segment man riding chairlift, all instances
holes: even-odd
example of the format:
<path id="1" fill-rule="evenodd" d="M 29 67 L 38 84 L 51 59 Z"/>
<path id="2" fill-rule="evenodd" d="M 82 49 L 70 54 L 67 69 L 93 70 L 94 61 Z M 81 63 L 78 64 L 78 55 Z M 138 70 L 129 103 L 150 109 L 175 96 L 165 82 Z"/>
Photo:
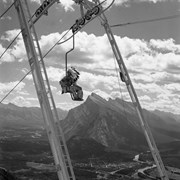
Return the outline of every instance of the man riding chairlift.
<path id="1" fill-rule="evenodd" d="M 67 72 L 66 76 L 62 78 L 59 82 L 61 86 L 62 90 L 62 94 L 65 93 L 70 93 L 73 100 L 80 101 L 84 100 L 83 99 L 83 92 L 81 87 L 76 84 L 76 83 L 79 78 L 80 73 L 73 67 L 72 67 L 68 69 Z"/>

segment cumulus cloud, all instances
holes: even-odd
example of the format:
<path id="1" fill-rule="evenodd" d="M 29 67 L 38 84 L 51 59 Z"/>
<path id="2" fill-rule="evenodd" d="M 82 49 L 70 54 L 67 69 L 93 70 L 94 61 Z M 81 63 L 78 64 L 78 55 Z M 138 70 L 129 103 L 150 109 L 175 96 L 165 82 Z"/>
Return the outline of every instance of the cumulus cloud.
<path id="1" fill-rule="evenodd" d="M 164 86 L 167 90 L 171 91 L 171 93 L 179 94 L 180 92 L 180 84 L 178 83 L 172 83 L 168 84 L 165 84 Z"/>
<path id="2" fill-rule="evenodd" d="M 111 96 L 105 92 L 99 89 L 97 89 L 93 91 L 95 93 L 100 96 L 106 100 L 109 100 L 107 99 L 111 98 Z"/>
<path id="3" fill-rule="evenodd" d="M 2 3 L 7 3 L 7 0 L 1 0 L 4 2 Z"/>
<path id="4" fill-rule="evenodd" d="M 141 39 L 133 39 L 126 37 L 122 37 L 115 36 L 118 45 L 123 57 L 128 70 L 132 79 L 134 86 L 141 98 L 143 105 L 148 106 L 148 101 L 154 102 L 154 101 L 158 102 L 160 100 L 153 98 L 160 94 L 165 94 L 169 95 L 175 92 L 174 86 L 170 85 L 172 83 L 177 83 L 180 79 L 180 75 L 178 74 L 180 66 L 179 61 L 179 45 L 172 39 L 163 40 L 155 39 L 150 40 L 149 42 Z M 113 97 L 122 95 L 118 93 L 119 87 L 117 77 L 117 73 L 115 69 L 114 59 L 112 51 L 106 35 L 101 36 L 97 36 L 83 32 L 79 32 L 76 37 L 76 49 L 68 56 L 68 65 L 75 65 L 80 70 L 81 74 L 79 81 L 79 84 L 86 90 L 94 91 L 99 89 L 105 93 L 109 93 Z M 59 64 L 60 58 L 62 63 L 64 63 L 64 55 L 72 46 L 72 41 L 67 41 L 69 42 L 55 48 L 50 58 L 57 59 Z M 61 65 L 59 69 L 54 69 L 53 66 L 47 69 L 51 81 L 58 81 L 63 75 L 64 67 Z M 57 37 L 61 37 L 62 35 L 56 33 L 44 37 L 40 40 L 42 47 L 50 47 L 51 43 L 56 41 Z M 125 100 L 129 100 L 129 95 L 125 92 L 125 88 L 123 85 L 123 93 L 125 97 Z M 149 96 L 153 94 L 153 97 Z"/>
<path id="5" fill-rule="evenodd" d="M 109 42 L 106 35 L 100 36 L 96 36 L 93 34 L 88 34 L 85 32 L 79 32 L 76 36 L 76 46 L 74 50 L 68 55 L 70 56 L 68 60 L 69 63 L 81 63 L 81 66 L 94 69 L 94 68 L 105 69 L 103 68 L 109 69 L 113 69 L 115 68 L 114 61 L 114 57 L 112 54 L 112 50 Z M 122 53 L 123 57 L 127 57 L 131 56 L 131 58 L 133 54 L 137 56 L 142 56 L 144 52 L 147 56 L 150 51 L 149 46 L 148 48 L 148 43 L 143 40 L 137 39 L 131 39 L 127 37 L 122 38 L 115 36 L 116 39 Z M 64 62 L 65 57 L 65 53 L 72 48 L 72 39 L 65 43 L 56 47 L 48 56 L 48 58 L 51 58 L 48 62 L 52 62 L 52 61 L 52 57 L 54 61 L 55 59 L 60 62 Z M 61 34 L 57 33 L 53 33 L 46 36 L 41 36 L 40 43 L 42 50 L 44 53 L 48 51 L 64 34 L 64 32 Z M 137 59 L 135 56 L 132 58 Z"/>
<path id="6" fill-rule="evenodd" d="M 88 89 L 94 90 L 95 89 L 99 87 L 103 87 L 104 89 L 105 90 L 110 91 L 119 87 L 118 84 L 118 80 L 116 76 L 103 75 L 99 75 L 82 71 L 79 73 L 81 73 L 79 81 L 78 81 L 80 85 Z M 51 66 L 46 69 L 48 77 L 51 82 L 59 82 L 65 75 L 65 70 L 60 68 L 56 68 Z M 32 80 L 32 76 L 28 75 L 30 76 L 27 76 L 27 79 Z"/>
<path id="7" fill-rule="evenodd" d="M 27 75 L 25 79 L 29 80 L 33 80 L 32 74 L 31 73 Z"/>
<path id="8" fill-rule="evenodd" d="M 22 96 L 18 96 L 14 98 L 11 100 L 11 103 L 15 104 L 22 107 L 25 106 L 27 107 L 32 106 L 31 102 L 27 100 L 27 99 Z"/>
<path id="9" fill-rule="evenodd" d="M 60 103 L 56 103 L 56 106 L 61 109 L 65 110 L 69 110 L 73 108 L 74 108 L 79 105 L 79 103 L 73 102 L 69 103 L 71 102 L 62 102 Z"/>
<path id="10" fill-rule="evenodd" d="M 150 109 L 154 107 L 164 107 L 167 111 L 167 107 L 162 104 L 168 101 L 169 105 L 169 111 L 173 109 L 173 100 L 175 109 L 179 104 L 177 97 L 179 87 L 178 84 L 180 80 L 179 69 L 180 71 L 180 53 L 179 55 L 180 45 L 176 43 L 174 39 L 166 39 L 162 40 L 158 39 L 153 39 L 149 41 L 138 39 L 134 39 L 127 37 L 123 37 L 115 36 L 119 48 L 133 83 L 138 95 L 140 95 L 140 99 L 143 104 L 143 106 Z M 117 65 L 114 64 L 115 59 L 109 42 L 106 35 L 98 36 L 84 32 L 79 32 L 76 36 L 76 48 L 68 56 L 68 67 L 75 66 L 81 73 L 78 83 L 86 93 L 86 97 L 93 91 L 99 90 L 113 98 L 117 96 L 119 98 L 123 94 L 125 100 L 129 100 L 129 96 L 124 84 L 121 88 L 123 92 L 119 94 L 119 85 L 117 75 L 119 76 L 118 69 L 116 73 Z M 64 67 L 65 65 L 65 54 L 72 46 L 72 39 L 65 43 L 57 46 L 46 56 L 45 61 L 48 76 L 51 83 L 55 83 L 51 86 L 53 91 L 57 91 L 56 83 L 65 75 Z M 66 32 L 62 33 L 52 33 L 48 35 L 42 35 L 39 41 L 44 55 Z M 22 38 L 19 38 L 12 48 L 8 52 L 9 58 L 6 58 L 6 62 L 11 62 L 18 58 L 20 59 L 26 55 L 25 52 L 21 52 L 22 46 Z M 9 41 L 13 38 L 13 34 L 18 31 L 8 31 L 0 38 L 4 41 Z M 5 49 L 0 43 L 0 53 Z M 28 74 L 27 79 L 32 80 L 32 76 Z M 23 68 L 22 72 L 25 73 L 29 70 Z"/>
<path id="11" fill-rule="evenodd" d="M 150 101 L 151 99 L 149 96 L 145 95 L 143 96 L 141 96 L 139 97 L 140 101 Z"/>
<path id="12" fill-rule="evenodd" d="M 113 91 L 110 93 L 110 97 L 111 95 L 112 99 L 116 99 L 117 98 L 121 99 L 125 101 L 131 102 L 131 99 L 129 93 L 128 93 L 126 89 L 126 91 L 116 90 L 117 91 Z"/>
<path id="13" fill-rule="evenodd" d="M 104 61 L 106 58 L 107 60 L 106 56 L 111 56 L 110 46 L 109 45 L 106 36 L 98 37 L 92 34 L 88 35 L 87 33 L 83 32 L 79 32 L 76 37 L 76 46 L 74 50 L 69 54 L 68 59 L 68 63 L 73 64 L 82 62 L 82 66 L 88 66 L 90 63 L 92 67 L 92 61 L 98 60 L 100 62 Z M 49 61 L 47 61 L 52 63 L 52 62 L 56 60 L 56 62 L 60 63 L 65 62 L 65 53 L 72 48 L 72 39 L 61 45 L 57 45 L 55 49 L 48 55 Z M 48 51 L 64 34 L 64 31 L 62 34 L 56 33 L 49 34 L 48 36 L 42 36 L 40 40 L 40 44 L 44 53 Z M 99 64 L 99 68 L 101 68 L 101 64 Z M 103 53 L 105 50 L 105 54 Z M 109 67 L 109 65 L 106 66 Z"/>
<path id="14" fill-rule="evenodd" d="M 51 85 L 50 87 L 52 91 L 56 91 L 57 89 L 57 87 Z"/>
<path id="15" fill-rule="evenodd" d="M 134 0 L 133 2 L 139 3 L 144 2 L 154 3 L 161 2 L 165 2 L 169 0 Z M 115 5 L 121 5 L 129 3 L 127 4 L 129 4 L 133 1 L 129 0 L 115 0 Z M 108 0 L 109 2 L 112 0 Z M 175 0 L 178 1 L 180 0 Z"/>
<path id="16" fill-rule="evenodd" d="M 27 60 L 25 47 L 24 44 L 23 39 L 21 34 L 20 34 L 15 41 L 14 44 L 5 52 L 6 47 L 2 47 L 4 46 L 1 44 L 0 45 L 0 52 L 1 54 L 5 53 L 2 57 L 0 60 L 0 63 L 5 62 L 12 62 L 16 60 L 20 61 Z M 17 35 L 20 31 L 19 29 L 15 29 L 13 30 L 9 30 L 4 33 L 0 38 L 2 40 L 2 44 L 4 41 L 12 42 Z"/>
<path id="17" fill-rule="evenodd" d="M 145 51 L 146 53 L 150 52 L 150 50 L 148 46 L 148 43 L 146 41 L 139 39 L 133 39 L 126 37 L 121 38 L 116 36 L 115 35 L 116 39 L 116 40 L 121 50 L 121 52 L 124 57 L 127 57 L 131 55 L 136 54 L 136 55 L 138 54 L 140 55 L 144 53 Z"/>
<path id="18" fill-rule="evenodd" d="M 176 45 L 175 42 L 175 40 L 171 38 L 170 39 L 160 40 L 151 39 L 150 42 L 150 46 L 151 46 L 156 49 L 162 51 L 174 52 L 179 53 L 180 51 L 180 45 Z"/>
<path id="19" fill-rule="evenodd" d="M 95 90 L 93 89 L 100 88 L 105 90 L 103 91 L 111 91 L 120 87 L 118 85 L 118 80 L 116 76 L 99 75 L 91 73 L 85 72 L 81 72 L 81 76 L 79 80 L 79 82 L 82 86 L 87 88 L 88 89 Z"/>
<path id="20" fill-rule="evenodd" d="M 1 17 L 1 20 L 12 20 L 12 17 L 8 16 L 4 17 Z"/>
<path id="21" fill-rule="evenodd" d="M 60 6 L 62 6 L 63 7 L 65 11 L 74 11 L 74 7 L 72 6 L 75 4 L 73 0 L 60 0 Z M 124 5 L 129 6 L 132 1 L 130 0 L 115 0 L 114 5 L 119 6 Z M 155 3 L 160 2 L 164 2 L 169 0 L 134 0 L 133 2 L 139 3 L 144 2 Z M 31 2 L 36 3 L 40 5 L 42 4 L 43 0 L 30 0 Z M 106 0 L 108 1 L 104 4 L 108 5 L 113 1 L 111 0 Z M 4 0 L 3 1 L 3 3 L 6 4 L 8 3 L 8 0 Z M 10 0 L 9 0 L 11 3 L 14 1 Z M 100 0 L 101 3 L 104 0 Z M 178 1 L 180 0 L 175 0 Z"/>
<path id="22" fill-rule="evenodd" d="M 141 54 L 135 54 L 129 57 L 127 63 L 128 68 L 132 69 L 131 70 L 135 69 L 154 72 L 155 70 L 156 72 L 163 71 L 167 72 L 170 71 L 176 71 L 179 66 L 180 68 L 180 64 L 179 61 L 180 55 L 172 52 L 167 53 L 153 52 L 153 50 L 150 51 L 155 54 L 151 54 L 144 52 Z"/>
<path id="23" fill-rule="evenodd" d="M 66 11 L 71 10 L 69 11 L 73 11 L 75 9 L 71 6 L 75 3 L 74 2 L 73 0 L 61 0 L 60 2 L 63 7 L 65 10 Z"/>
<path id="24" fill-rule="evenodd" d="M 75 4 L 73 0 L 61 0 L 60 2 L 62 3 L 60 4 L 65 10 L 66 11 L 74 11 L 74 9 L 73 5 Z M 119 6 L 126 5 L 124 6 L 129 6 L 132 2 L 133 1 L 129 0 L 115 0 L 114 3 L 114 5 Z M 134 0 L 133 2 L 138 3 L 144 2 L 153 3 L 162 2 L 169 1 L 167 0 Z M 104 4 L 105 6 L 109 6 L 107 5 L 111 4 L 112 0 L 107 0 Z M 100 2 L 103 2 L 103 0 L 100 0 Z M 37 0 L 32 0 L 35 1 L 39 1 Z M 175 0 L 178 1 L 180 0 Z"/>
<path id="25" fill-rule="evenodd" d="M 5 50 L 7 52 L 3 55 L 0 60 L 0 64 L 4 62 L 13 62 L 15 60 L 14 56 L 11 55 L 10 50 L 7 50 L 7 51 L 6 50 L 1 44 L 0 45 L 0 53 L 1 55 L 5 52 Z"/>
<path id="26" fill-rule="evenodd" d="M 175 71 L 178 66 L 180 69 L 180 63 L 179 58 L 180 60 L 180 56 L 179 54 L 175 54 L 172 52 L 169 53 L 163 54 L 161 53 L 157 54 L 156 59 L 157 64 L 157 68 L 159 68 L 161 70 L 166 71 L 173 70 L 173 65 L 174 67 L 174 69 Z"/>
<path id="27" fill-rule="evenodd" d="M 2 35 L 0 39 L 2 40 L 11 41 L 17 36 L 17 34 L 21 31 L 19 29 L 12 29 L 14 30 L 9 30 L 5 32 L 3 36 Z M 22 35 L 20 34 L 17 39 L 17 40 L 22 39 Z"/>
<path id="28" fill-rule="evenodd" d="M 37 4 L 41 4 L 41 0 L 29 0 L 32 2 L 36 2 Z"/>
<path id="29" fill-rule="evenodd" d="M 13 88 L 14 88 L 14 86 L 19 82 L 17 81 L 13 82 L 5 83 L 0 83 L 0 95 L 3 95 L 8 92 Z M 25 83 L 23 82 L 21 82 L 17 88 L 14 90 L 17 91 L 17 92 L 22 90 L 25 86 Z"/>
<path id="30" fill-rule="evenodd" d="M 57 68 L 51 66 L 47 68 L 47 74 L 50 81 L 56 82 L 60 80 L 65 74 L 65 71 L 63 69 Z"/>

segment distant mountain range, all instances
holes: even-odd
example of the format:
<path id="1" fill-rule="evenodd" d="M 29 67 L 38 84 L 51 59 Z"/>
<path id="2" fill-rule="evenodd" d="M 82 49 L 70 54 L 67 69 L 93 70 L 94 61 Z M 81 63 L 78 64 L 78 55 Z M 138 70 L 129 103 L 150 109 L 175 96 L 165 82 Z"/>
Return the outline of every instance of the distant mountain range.
<path id="1" fill-rule="evenodd" d="M 118 98 L 114 100 L 110 99 L 107 101 L 96 94 L 92 93 L 83 104 L 69 111 L 68 115 L 66 117 L 62 122 L 62 126 L 64 130 L 67 139 L 71 139 L 72 137 L 77 136 L 81 138 L 92 139 L 104 146 L 112 150 L 126 149 L 131 150 L 138 150 L 143 149 L 148 146 L 145 139 L 139 123 L 139 119 L 133 106 L 132 103 L 124 101 Z M 165 113 L 158 111 L 151 112 L 143 109 L 144 116 L 148 122 L 155 139 L 157 143 L 167 143 L 175 141 L 180 140 L 180 131 L 179 133 L 180 125 L 179 120 L 174 118 L 173 115 L 169 116 L 169 113 Z"/>
<path id="2" fill-rule="evenodd" d="M 138 117 L 132 103 L 124 101 L 120 99 L 112 99 L 106 100 L 96 94 L 92 93 L 83 104 L 75 108 L 70 110 L 69 112 L 58 109 L 60 119 L 64 119 L 60 123 L 64 131 L 67 140 L 69 145 L 72 149 L 77 148 L 76 145 L 79 144 L 78 147 L 87 149 L 99 147 L 99 149 L 104 149 L 104 148 L 108 151 L 133 151 L 139 152 L 147 149 L 147 144 L 140 126 Z M 0 128 L 18 128 L 22 127 L 39 128 L 43 126 L 43 119 L 42 114 L 40 108 L 36 107 L 19 107 L 15 105 L 11 104 L 0 104 Z M 179 116 L 169 113 L 159 111 L 155 111 L 151 112 L 144 109 L 143 111 L 144 115 L 147 120 L 152 132 L 155 139 L 158 144 L 163 143 L 168 143 L 180 140 L 180 121 Z M 84 146 L 80 144 L 84 142 Z M 85 148 L 85 144 L 87 145 Z"/>
<path id="3" fill-rule="evenodd" d="M 0 128 L 20 128 L 24 127 L 35 128 L 40 128 L 44 126 L 43 117 L 41 111 L 42 110 L 38 107 L 20 107 L 15 105 L 11 103 L 7 104 L 0 104 Z M 60 119 L 64 119 L 68 112 L 57 108 L 59 116 Z"/>

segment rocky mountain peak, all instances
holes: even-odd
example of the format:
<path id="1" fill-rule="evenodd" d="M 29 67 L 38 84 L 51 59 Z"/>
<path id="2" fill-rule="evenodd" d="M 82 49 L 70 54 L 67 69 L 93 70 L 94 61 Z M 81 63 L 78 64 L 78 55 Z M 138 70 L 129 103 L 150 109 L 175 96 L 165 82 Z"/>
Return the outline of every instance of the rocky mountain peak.
<path id="1" fill-rule="evenodd" d="M 134 150 L 143 148 L 148 147 L 142 130 L 140 126 L 139 119 L 135 110 L 131 102 L 127 102 L 121 99 L 109 99 L 107 100 L 96 94 L 92 93 L 83 104 L 75 108 L 70 110 L 66 118 L 62 122 L 62 126 L 67 140 L 72 137 L 76 136 L 88 139 L 92 139 L 106 147 L 112 149 L 116 150 L 121 149 L 129 149 Z M 153 113 L 146 110 L 143 110 L 144 115 L 149 124 L 154 135 L 156 140 L 159 142 L 174 141 L 174 135 L 171 136 L 170 131 L 177 131 L 174 125 L 170 126 L 159 116 Z M 176 124 L 178 128 L 180 126 Z"/>
<path id="2" fill-rule="evenodd" d="M 110 147 L 113 149 L 117 149 L 121 146 L 127 147 L 129 143 L 133 144 L 138 142 L 144 146 L 145 142 L 144 138 L 141 131 L 139 129 L 138 125 L 133 125 L 137 123 L 137 121 L 131 118 L 135 116 L 129 116 L 128 120 L 121 108 L 123 108 L 122 103 L 120 109 L 118 106 L 118 102 L 111 100 L 106 100 L 94 93 L 92 93 L 83 104 L 69 111 L 67 117 L 63 120 L 62 124 L 67 140 L 74 136 L 78 136 L 93 139 L 99 143 L 109 148 Z"/>

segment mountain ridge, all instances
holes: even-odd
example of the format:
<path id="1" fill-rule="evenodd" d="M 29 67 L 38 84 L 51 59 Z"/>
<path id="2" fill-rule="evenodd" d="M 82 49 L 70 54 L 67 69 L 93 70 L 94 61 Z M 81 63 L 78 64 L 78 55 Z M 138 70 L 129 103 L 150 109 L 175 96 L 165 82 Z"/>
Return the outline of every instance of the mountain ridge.
<path id="1" fill-rule="evenodd" d="M 3 128 L 19 128 L 23 127 L 38 128 L 42 128 L 44 125 L 42 113 L 40 108 L 38 107 L 20 107 L 11 103 L 7 104 L 2 104 L 1 102 L 0 107 L 0 127 Z M 57 109 L 60 120 L 64 119 L 67 114 L 67 111 L 62 110 L 58 108 L 59 109 Z"/>
<path id="2" fill-rule="evenodd" d="M 139 149 L 143 149 L 147 147 L 146 141 L 140 126 L 139 119 L 132 103 L 117 98 L 113 99 L 106 100 L 94 93 L 92 93 L 85 102 L 78 106 L 68 111 L 70 112 L 57 109 L 61 119 L 60 124 L 63 130 L 67 141 L 75 137 L 88 139 L 93 140 L 107 148 L 112 150 L 127 149 L 135 151 Z M 7 127 L 18 128 L 22 127 L 39 128 L 43 127 L 43 119 L 42 114 L 40 108 L 36 107 L 20 107 L 10 103 L 11 104 L 0 104 L 0 128 Z M 144 116 L 146 119 L 151 129 L 153 135 L 157 143 L 166 143 L 174 141 L 180 139 L 180 135 L 179 131 L 180 125 L 179 121 L 162 113 L 155 112 L 151 112 L 143 109 Z"/>
<path id="3" fill-rule="evenodd" d="M 83 104 L 69 111 L 67 116 L 62 122 L 62 126 L 67 140 L 74 136 L 78 136 L 84 138 L 88 138 L 92 139 L 108 148 L 114 149 L 118 150 L 124 148 L 134 149 L 134 150 L 147 147 L 147 144 L 140 126 L 139 119 L 135 110 L 132 103 L 128 102 L 119 99 L 111 100 L 113 99 L 106 100 L 96 94 L 92 93 Z M 180 123 L 176 122 L 176 127 L 170 123 L 168 123 L 159 116 L 147 110 L 143 109 L 144 116 L 146 119 L 157 142 L 160 143 L 164 143 L 171 142 L 175 140 L 180 139 L 180 135 L 178 127 L 180 127 Z"/>

